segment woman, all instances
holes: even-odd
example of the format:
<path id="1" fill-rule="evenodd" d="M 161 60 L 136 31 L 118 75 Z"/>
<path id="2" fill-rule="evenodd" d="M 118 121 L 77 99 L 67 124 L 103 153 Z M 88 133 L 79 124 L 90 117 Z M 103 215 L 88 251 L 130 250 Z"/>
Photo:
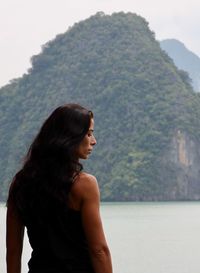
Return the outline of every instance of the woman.
<path id="1" fill-rule="evenodd" d="M 24 229 L 26 226 L 30 244 L 33 250 L 29 264 L 29 273 L 112 273 L 111 257 L 104 234 L 99 211 L 99 205 L 100 199 L 98 185 L 95 177 L 82 171 L 82 166 L 79 160 L 88 158 L 94 147 L 96 140 L 93 134 L 94 128 L 94 124 L 93 113 L 79 105 L 75 104 L 67 104 L 56 109 L 44 123 L 39 133 L 33 142 L 29 150 L 22 168 L 15 176 L 11 185 L 8 198 L 7 205 L 7 273 L 21 273 L 21 257 L 23 245 Z"/>

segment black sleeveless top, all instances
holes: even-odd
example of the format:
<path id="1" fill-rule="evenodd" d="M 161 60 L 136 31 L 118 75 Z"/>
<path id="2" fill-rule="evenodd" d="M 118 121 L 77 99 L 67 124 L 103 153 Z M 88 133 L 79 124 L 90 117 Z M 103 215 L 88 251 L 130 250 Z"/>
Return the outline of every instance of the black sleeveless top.
<path id="1" fill-rule="evenodd" d="M 95 273 L 90 258 L 88 247 L 83 228 L 81 218 L 81 212 L 66 208 L 58 211 L 49 211 L 48 216 L 43 215 L 43 217 L 33 213 L 28 219 L 26 224 L 29 241 L 33 250 L 32 253 L 31 258 L 28 264 L 29 268 L 29 273 Z"/>

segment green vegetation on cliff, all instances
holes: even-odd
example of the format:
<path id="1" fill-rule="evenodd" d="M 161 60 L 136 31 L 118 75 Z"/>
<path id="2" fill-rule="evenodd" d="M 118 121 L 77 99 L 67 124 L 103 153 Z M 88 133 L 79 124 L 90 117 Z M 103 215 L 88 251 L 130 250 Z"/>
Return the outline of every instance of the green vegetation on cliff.
<path id="1" fill-rule="evenodd" d="M 76 24 L 65 33 L 59 35 L 53 40 L 44 45 L 41 54 L 32 57 L 32 67 L 29 72 L 21 78 L 15 80 L 0 90 L 0 128 L 1 164 L 0 168 L 1 178 L 1 184 L 0 199 L 5 199 L 10 179 L 20 165 L 27 148 L 43 121 L 55 107 L 66 102 L 77 102 L 91 108 L 95 115 L 95 132 L 98 144 L 94 153 L 85 165 L 86 169 L 90 170 L 98 178 L 101 189 L 103 200 L 163 200 L 170 199 L 170 193 L 176 191 L 176 168 L 161 159 L 168 148 L 171 140 L 177 130 L 185 131 L 199 141 L 200 133 L 197 129 L 200 124 L 200 96 L 194 93 L 189 83 L 188 75 L 183 71 L 177 70 L 170 58 L 162 51 L 152 32 L 148 29 L 148 24 L 142 17 L 129 13 L 117 13 L 109 16 L 102 13 L 98 13 L 88 19 Z"/>

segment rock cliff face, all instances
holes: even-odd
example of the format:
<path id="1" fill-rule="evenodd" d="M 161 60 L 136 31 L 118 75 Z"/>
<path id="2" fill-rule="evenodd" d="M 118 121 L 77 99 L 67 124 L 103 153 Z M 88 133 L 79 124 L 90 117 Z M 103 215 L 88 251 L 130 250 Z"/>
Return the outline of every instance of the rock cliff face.
<path id="1" fill-rule="evenodd" d="M 171 147 L 168 152 L 166 156 L 169 163 L 173 165 L 176 170 L 174 178 L 177 182 L 176 186 L 171 193 L 171 199 L 194 200 L 200 200 L 200 163 L 199 165 L 200 159 L 200 143 L 193 139 L 187 134 L 178 130 L 173 138 L 171 143 Z"/>

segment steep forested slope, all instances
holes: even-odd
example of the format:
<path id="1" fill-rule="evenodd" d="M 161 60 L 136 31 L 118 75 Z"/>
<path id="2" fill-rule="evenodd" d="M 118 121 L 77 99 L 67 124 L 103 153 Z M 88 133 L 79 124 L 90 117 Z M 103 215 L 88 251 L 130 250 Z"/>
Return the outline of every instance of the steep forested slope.
<path id="1" fill-rule="evenodd" d="M 19 165 L 26 150 L 43 121 L 54 108 L 60 104 L 67 102 L 78 102 L 92 109 L 95 115 L 95 132 L 98 144 L 93 154 L 86 164 L 86 168 L 98 177 L 103 200 L 155 200 L 192 199 L 194 195 L 185 193 L 181 186 L 180 177 L 185 177 L 184 169 L 181 162 L 174 162 L 169 152 L 173 147 L 173 139 L 177 137 L 177 133 L 186 135 L 194 144 L 199 142 L 200 104 L 199 96 L 193 92 L 186 74 L 182 71 L 178 71 L 171 60 L 161 49 L 153 34 L 148 28 L 148 24 L 142 17 L 129 13 L 118 13 L 108 16 L 100 12 L 88 19 L 76 24 L 65 33 L 59 35 L 53 40 L 44 45 L 41 54 L 32 57 L 32 67 L 28 74 L 6 86 L 0 90 L 0 107 L 1 159 L 2 163 L 0 167 L 1 179 L 1 199 L 5 198 L 9 181 Z M 187 177 L 194 175 L 188 172 Z M 200 159 L 197 155 L 196 163 Z"/>

